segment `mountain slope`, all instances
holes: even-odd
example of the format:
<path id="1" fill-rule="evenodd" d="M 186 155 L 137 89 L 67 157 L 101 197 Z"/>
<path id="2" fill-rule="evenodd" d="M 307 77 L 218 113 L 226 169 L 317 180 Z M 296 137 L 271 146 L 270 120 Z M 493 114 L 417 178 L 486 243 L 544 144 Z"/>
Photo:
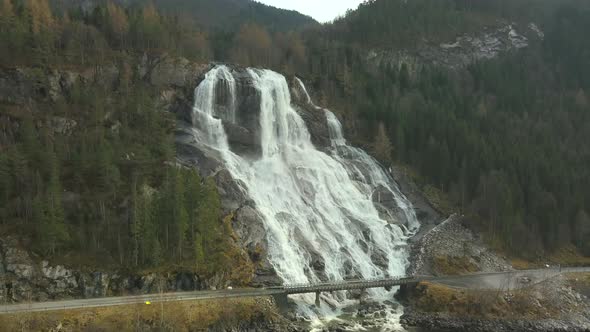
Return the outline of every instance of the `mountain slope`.
<path id="1" fill-rule="evenodd" d="M 324 95 L 327 105 L 338 105 L 346 116 L 347 128 L 354 133 L 361 144 L 378 146 L 377 130 L 383 127 L 392 145 L 383 144 L 398 162 L 410 165 L 422 175 L 423 189 L 433 194 L 446 194 L 457 210 L 472 216 L 472 224 L 495 245 L 507 252 L 536 259 L 541 255 L 574 244 L 590 255 L 590 220 L 587 209 L 590 204 L 588 161 L 590 157 L 589 142 L 590 44 L 585 36 L 590 20 L 589 3 L 580 1 L 553 2 L 520 0 L 509 3 L 502 0 L 481 1 L 375 0 L 364 4 L 341 20 L 306 35 L 312 70 L 309 78 Z M 444 65 L 447 60 L 456 56 L 467 60 Z M 504 49 L 479 56 L 472 51 Z M 379 61 L 372 61 L 377 51 L 382 51 Z M 456 54 L 459 48 L 468 52 Z"/>
<path id="2" fill-rule="evenodd" d="M 145 0 L 112 0 L 126 7 L 133 6 L 141 6 L 152 3 L 162 11 L 166 13 L 194 19 L 198 24 L 205 28 L 212 28 L 224 30 L 234 30 L 244 23 L 253 22 L 263 26 L 272 31 L 284 31 L 300 29 L 306 26 L 318 24 L 314 19 L 295 11 L 280 9 L 250 0 L 155 0 L 151 1 Z M 68 8 L 79 6 L 91 10 L 98 4 L 106 2 L 108 0 L 52 0 L 53 4 L 59 8 Z"/>

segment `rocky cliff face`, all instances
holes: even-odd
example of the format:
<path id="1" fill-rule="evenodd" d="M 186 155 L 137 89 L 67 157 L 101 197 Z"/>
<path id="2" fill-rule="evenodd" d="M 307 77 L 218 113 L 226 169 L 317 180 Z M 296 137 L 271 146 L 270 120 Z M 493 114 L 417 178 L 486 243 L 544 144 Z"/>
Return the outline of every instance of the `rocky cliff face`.
<path id="1" fill-rule="evenodd" d="M 87 298 L 129 294 L 139 294 L 175 291 L 187 291 L 227 286 L 221 278 L 202 279 L 197 275 L 188 271 L 174 271 L 164 274 L 149 273 L 145 274 L 133 274 L 122 271 L 114 271 L 97 269 L 92 271 L 75 269 L 59 265 L 55 265 L 30 253 L 16 237 L 5 237 L 0 240 L 0 303 L 40 301 L 69 298 Z"/>
<path id="2" fill-rule="evenodd" d="M 267 259 L 267 241 L 263 221 L 254 203 L 243 189 L 244 185 L 233 179 L 230 173 L 223 168 L 214 152 L 195 143 L 191 132 L 193 117 L 194 91 L 212 65 L 191 63 L 187 60 L 167 57 L 151 58 L 144 56 L 135 63 L 119 66 L 107 66 L 78 71 L 20 68 L 0 70 L 0 102 L 5 105 L 14 106 L 15 110 L 28 109 L 38 113 L 71 95 L 76 87 L 83 85 L 99 85 L 115 91 L 126 86 L 129 73 L 133 71 L 142 84 L 148 84 L 161 92 L 157 107 L 163 110 L 174 113 L 177 119 L 176 131 L 177 161 L 182 165 L 198 169 L 203 177 L 213 176 L 220 192 L 224 215 L 229 216 L 240 246 L 248 255 L 256 267 L 252 285 L 273 285 L 281 283 Z M 27 251 L 18 238 L 7 238 L 0 241 L 0 279 L 6 280 L 0 286 L 3 299 L 11 302 L 78 297 L 87 297 L 133 293 L 217 288 L 228 286 L 224 278 L 217 276 L 204 280 L 190 271 L 173 271 L 166 275 L 150 274 L 139 275 L 115 271 L 81 271 L 70 267 L 58 266 L 39 259 Z M 235 113 L 239 116 L 233 121 L 224 121 L 232 150 L 244 156 L 257 156 L 261 152 L 259 126 L 260 96 L 245 68 L 234 67 L 237 99 L 234 104 L 239 108 Z M 292 77 L 289 83 L 293 100 L 292 104 L 307 124 L 314 145 L 321 150 L 326 150 L 331 145 L 327 121 L 324 110 L 311 103 L 301 85 Z M 18 122 L 12 116 L 2 116 L 0 120 L 0 146 L 13 143 L 18 131 Z M 77 122 L 64 117 L 52 117 L 42 121 L 57 133 L 66 134 L 76 128 Z M 226 104 L 223 99 L 229 96 L 223 85 L 218 85 L 218 104 Z M 65 193 L 64 203 L 77 200 L 74 193 Z M 317 261 L 317 268 L 321 269 L 322 261 Z"/>
<path id="3" fill-rule="evenodd" d="M 193 112 L 192 107 L 171 107 L 177 115 L 176 139 L 178 159 L 183 165 L 196 168 L 205 176 L 214 176 L 221 196 L 224 213 L 233 216 L 232 224 L 241 244 L 257 267 L 253 281 L 254 285 L 274 285 L 281 283 L 267 259 L 267 241 L 262 216 L 257 212 L 255 203 L 250 200 L 244 189 L 244 185 L 233 179 L 231 175 L 218 161 L 217 152 L 208 149 L 196 141 L 192 132 Z M 244 68 L 232 67 L 234 75 L 236 100 L 229 104 L 226 99 L 231 97 L 229 83 L 216 86 L 217 104 L 222 105 L 235 104 L 236 119 L 221 119 L 228 135 L 228 142 L 233 151 L 245 157 L 257 158 L 261 155 L 260 136 L 260 92 L 254 85 L 251 75 Z M 327 121 L 323 110 L 314 106 L 306 100 L 300 86 L 293 81 L 289 84 L 294 94 L 293 104 L 308 126 L 314 144 L 321 150 L 330 146 L 330 142 Z M 182 102 L 173 102 L 172 105 L 194 105 L 194 95 L 187 93 L 176 97 Z M 195 83 L 193 88 L 204 79 L 204 73 Z M 224 114 L 232 112 L 221 112 Z"/>
<path id="4" fill-rule="evenodd" d="M 445 67 L 454 70 L 464 68 L 477 61 L 495 58 L 501 54 L 510 52 L 525 48 L 531 44 L 544 39 L 544 32 L 535 24 L 521 25 L 513 23 L 486 29 L 478 34 L 459 36 L 456 40 L 436 45 L 427 43 L 414 51 L 401 50 L 397 51 L 370 51 L 367 56 L 367 62 L 376 69 L 383 66 L 400 67 L 404 64 L 408 67 L 410 73 L 415 75 L 420 67 L 424 65 L 432 65 Z"/>
<path id="5" fill-rule="evenodd" d="M 19 130 L 19 121 L 24 111 L 40 115 L 35 117 L 38 127 L 47 126 L 54 132 L 66 135 L 79 125 L 74 120 L 63 117 L 43 116 L 44 111 L 67 99 L 78 88 L 85 85 L 97 85 L 113 91 L 124 87 L 128 82 L 128 74 L 133 71 L 142 84 L 148 84 L 161 93 L 157 102 L 160 109 L 177 114 L 182 124 L 182 116 L 189 114 L 192 109 L 194 89 L 203 73 L 209 69 L 211 65 L 191 63 L 185 59 L 167 57 L 151 58 L 145 56 L 135 63 L 120 66 L 108 65 L 80 71 L 27 68 L 0 69 L 0 102 L 7 112 L 0 116 L 0 147 L 15 143 Z M 189 271 L 171 271 L 165 274 L 134 274 L 123 271 L 102 270 L 98 267 L 91 271 L 56 265 L 42 260 L 28 250 L 27 238 L 5 237 L 0 240 L 0 302 L 16 302 L 52 299 L 89 297 L 135 293 L 223 288 L 229 285 L 223 276 L 214 276 L 206 279 Z M 240 189 L 232 179 L 220 172 L 215 176 L 223 197 L 225 213 L 235 212 L 236 218 L 249 220 L 251 214 L 247 208 L 246 199 Z M 250 247 L 253 252 L 258 250 L 256 245 L 249 245 L 261 240 L 263 232 L 254 228 L 239 229 L 237 233 L 245 238 L 244 248 Z M 198 161 L 199 168 L 204 170 L 203 175 L 208 176 L 218 170 L 212 159 L 203 158 Z M 74 204 L 77 198 L 75 193 L 64 193 L 64 204 Z M 188 154 L 195 158 L 197 153 L 191 150 Z"/>

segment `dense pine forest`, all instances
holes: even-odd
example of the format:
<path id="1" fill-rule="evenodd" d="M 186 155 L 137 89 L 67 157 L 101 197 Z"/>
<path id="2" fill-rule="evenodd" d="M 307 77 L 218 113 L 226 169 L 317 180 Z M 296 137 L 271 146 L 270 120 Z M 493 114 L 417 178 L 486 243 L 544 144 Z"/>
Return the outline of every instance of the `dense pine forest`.
<path id="1" fill-rule="evenodd" d="M 584 33 L 590 26 L 590 9 L 585 2 L 501 1 L 443 1 L 434 3 L 429 1 L 371 1 L 326 28 L 326 34 L 316 45 L 328 40 L 333 44 L 322 52 L 338 50 L 333 59 L 327 58 L 322 63 L 339 63 L 336 58 L 347 60 L 345 67 L 331 69 L 327 74 L 331 79 L 319 78 L 318 91 L 332 91 L 332 102 L 350 110 L 357 136 L 369 141 L 380 125 L 385 125 L 392 144 L 393 158 L 413 167 L 430 183 L 449 196 L 458 208 L 477 217 L 475 223 L 485 231 L 491 240 L 506 250 L 530 257 L 574 243 L 588 254 L 590 226 L 587 208 L 590 202 L 588 163 L 590 159 L 588 122 L 590 118 L 588 99 L 590 84 L 590 44 Z M 425 65 L 413 74 L 407 65 L 369 70 L 362 66 L 363 48 L 389 44 L 393 49 L 420 47 L 415 40 L 452 41 L 451 35 L 460 31 L 470 31 L 501 16 L 510 22 L 538 22 L 543 28 L 545 36 L 541 42 L 533 43 L 526 49 L 490 60 L 477 62 L 464 70 L 452 71 Z M 409 19 L 389 20 L 385 14 L 390 12 Z M 353 99 L 353 106 L 346 106 Z"/>
<path id="2" fill-rule="evenodd" d="M 37 70 L 43 86 L 43 68 L 83 68 L 112 64 L 126 69 L 115 90 L 96 86 L 75 88 L 66 99 L 33 110 L 19 109 L 9 102 L 0 103 L 0 114 L 18 122 L 18 131 L 0 136 L 0 216 L 3 232 L 23 232 L 33 237 L 39 253 L 49 254 L 77 252 L 94 257 L 107 257 L 106 263 L 138 267 L 156 266 L 164 262 L 195 264 L 203 271 L 218 269 L 237 260 L 231 249 L 231 230 L 223 220 L 218 194 L 212 179 L 201 179 L 197 173 L 174 166 L 174 116 L 157 110 L 155 99 L 158 91 L 134 78 L 133 63 L 145 54 L 184 57 L 195 62 L 219 61 L 271 68 L 291 75 L 296 74 L 312 84 L 315 97 L 343 117 L 349 135 L 358 144 L 372 149 L 382 162 L 407 164 L 420 175 L 423 188 L 431 188 L 443 194 L 501 249 L 533 259 L 571 244 L 590 255 L 590 147 L 590 41 L 584 32 L 590 31 L 590 7 L 582 1 L 372 0 L 325 26 L 301 15 L 285 21 L 287 13 L 259 4 L 238 7 L 227 25 L 214 24 L 203 15 L 185 15 L 169 8 L 190 4 L 186 1 L 136 1 L 126 5 L 112 1 L 89 2 L 83 7 L 67 1 L 31 0 L 0 0 L 0 67 L 25 67 Z M 501 22 L 536 22 L 546 37 L 524 49 L 469 65 L 466 69 L 452 70 L 426 64 L 414 70 L 403 63 L 374 68 L 367 62 L 367 51 L 416 49 L 427 43 L 452 42 L 457 36 L 496 26 Z M 49 131 L 44 124 L 53 115 L 75 120 L 78 128 L 67 135 Z M 232 6 L 231 1 L 196 1 L 201 6 Z"/>

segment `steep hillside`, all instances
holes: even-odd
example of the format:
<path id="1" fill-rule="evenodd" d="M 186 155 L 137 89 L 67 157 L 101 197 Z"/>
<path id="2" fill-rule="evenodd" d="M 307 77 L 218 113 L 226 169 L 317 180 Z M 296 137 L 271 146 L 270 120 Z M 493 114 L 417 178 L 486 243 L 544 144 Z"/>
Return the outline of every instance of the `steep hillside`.
<path id="1" fill-rule="evenodd" d="M 310 27 L 300 32 L 279 32 L 309 19 L 248 1 L 156 1 L 157 8 L 142 2 L 124 2 L 127 7 L 84 1 L 85 11 L 70 9 L 67 16 L 51 12 L 48 1 L 0 1 L 0 37 L 4 46 L 0 51 L 3 97 L 0 107 L 4 129 L 1 138 L 0 181 L 2 205 L 0 210 L 8 232 L 18 229 L 42 240 L 34 242 L 51 255 L 61 250 L 82 249 L 114 262 L 153 265 L 165 256 L 148 257 L 149 248 L 163 249 L 180 262 L 199 240 L 194 229 L 186 242 L 169 239 L 175 233 L 162 224 L 156 226 L 169 236 L 154 240 L 154 234 L 146 231 L 143 245 L 119 244 L 121 234 L 139 236 L 128 224 L 135 217 L 154 223 L 152 217 L 129 214 L 133 199 L 141 205 L 148 197 L 160 214 L 176 211 L 177 235 L 186 226 L 183 210 L 195 208 L 167 204 L 184 189 L 175 185 L 188 174 L 158 167 L 173 162 L 171 118 L 155 111 L 160 97 L 169 97 L 172 92 L 155 89 L 163 81 L 172 88 L 185 87 L 195 72 L 185 57 L 202 64 L 215 60 L 269 68 L 304 78 L 318 104 L 329 106 L 341 117 L 348 138 L 372 151 L 382 162 L 406 164 L 416 171 L 420 189 L 434 197 L 447 197 L 447 210 L 459 210 L 470 217 L 472 227 L 486 234 L 491 243 L 503 250 L 535 259 L 572 244 L 587 253 L 590 235 L 589 135 L 590 45 L 584 33 L 590 29 L 588 4 L 580 1 L 547 2 L 513 1 L 370 1 L 332 25 Z M 73 210 L 61 209 L 55 201 L 64 201 L 62 190 L 73 194 Z M 232 28 L 221 33 L 210 25 L 234 17 L 225 25 Z M 120 217 L 117 226 L 101 227 L 112 216 Z M 188 22 L 173 14 L 182 11 L 193 15 Z M 206 196 L 215 201 L 214 187 L 210 185 Z M 153 201 L 151 188 L 161 193 Z M 47 234 L 38 225 L 55 230 Z M 73 1 L 60 1 L 63 9 Z M 256 18 L 260 24 L 242 23 Z M 287 26 L 273 26 L 279 20 Z M 221 217 L 214 210 L 211 219 Z"/>
<path id="2" fill-rule="evenodd" d="M 389 1 L 385 0 L 371 0 L 363 2 L 356 10 L 337 20 L 332 24 L 325 27 L 324 31 L 332 38 L 348 43 L 382 49 L 405 49 L 418 47 L 431 43 L 437 44 L 447 42 L 466 34 L 479 34 L 483 31 L 508 24 L 525 25 L 531 22 L 544 23 L 559 6 L 568 5 L 588 8 L 588 4 L 581 1 L 571 0 L 558 2 L 545 0 L 518 0 L 514 1 L 496 0 L 489 1 L 469 0 L 443 0 L 439 1 L 423 0 L 406 1 L 398 0 Z"/>
<path id="3" fill-rule="evenodd" d="M 587 3 L 578 1 L 553 2 L 505 1 L 472 2 L 452 1 L 375 1 L 366 2 L 359 9 L 333 24 L 306 34 L 310 70 L 307 77 L 326 104 L 340 106 L 348 131 L 357 138 L 357 143 L 374 147 L 376 153 L 386 150 L 384 162 L 395 161 L 410 165 L 422 175 L 423 190 L 446 195 L 457 210 L 472 216 L 472 224 L 499 248 L 532 258 L 572 243 L 589 253 L 590 221 L 586 210 L 590 203 L 588 164 L 590 153 L 587 146 L 589 118 L 590 65 L 587 61 L 590 47 L 584 32 L 589 28 L 590 14 Z M 390 142 L 380 139 L 381 128 L 386 132 Z"/>
<path id="4" fill-rule="evenodd" d="M 240 25 L 250 22 L 259 24 L 273 31 L 287 31 L 302 28 L 306 26 L 319 24 L 310 17 L 294 11 L 280 9 L 250 0 L 156 0 L 152 1 L 144 0 L 114 0 L 112 1 L 126 7 L 139 7 L 152 3 L 164 12 L 170 14 L 195 21 L 199 25 L 205 28 L 213 28 L 228 31 L 236 30 Z M 107 3 L 107 0 L 86 0 L 82 1 L 72 0 L 51 0 L 55 7 L 62 9 L 71 8 L 79 6 L 87 10 L 93 10 L 96 5 Z"/>

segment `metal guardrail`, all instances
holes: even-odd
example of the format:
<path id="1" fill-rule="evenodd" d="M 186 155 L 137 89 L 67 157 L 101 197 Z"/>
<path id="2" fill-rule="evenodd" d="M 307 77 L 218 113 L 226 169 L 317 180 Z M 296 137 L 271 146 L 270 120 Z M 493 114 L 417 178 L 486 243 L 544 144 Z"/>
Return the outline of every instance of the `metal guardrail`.
<path id="1" fill-rule="evenodd" d="M 312 286 L 333 285 L 346 284 L 363 283 L 367 283 L 383 281 L 402 280 L 400 279 L 413 278 L 406 276 L 398 276 L 400 277 L 385 278 L 363 279 L 357 279 L 337 281 L 332 282 L 312 283 L 290 284 L 281 286 L 286 289 Z"/>

